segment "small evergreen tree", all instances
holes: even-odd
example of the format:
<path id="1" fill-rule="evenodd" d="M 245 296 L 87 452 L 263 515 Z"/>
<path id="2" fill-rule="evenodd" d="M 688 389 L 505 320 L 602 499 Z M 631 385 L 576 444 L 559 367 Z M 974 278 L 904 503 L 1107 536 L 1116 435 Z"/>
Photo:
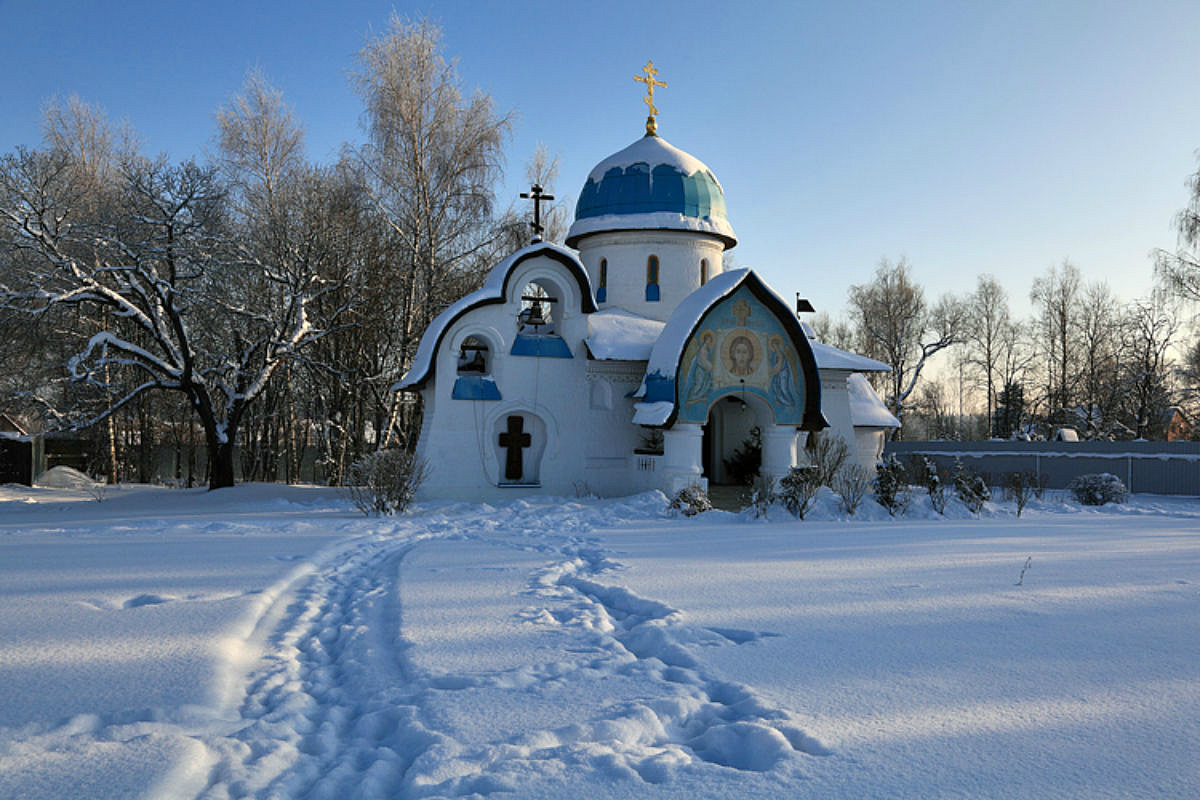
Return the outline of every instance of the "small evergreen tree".
<path id="1" fill-rule="evenodd" d="M 956 458 L 953 479 L 956 494 L 972 513 L 979 513 L 982 509 L 985 502 L 990 499 L 990 490 L 985 479 L 973 470 L 965 467 L 960 459 Z"/>
<path id="2" fill-rule="evenodd" d="M 993 428 L 996 436 L 1002 439 L 1009 439 L 1021 426 L 1025 411 L 1024 389 L 1020 383 L 1008 382 L 998 396 Z"/>
<path id="3" fill-rule="evenodd" d="M 887 457 L 878 465 L 874 485 L 876 500 L 894 516 L 904 512 L 911 500 L 907 489 L 906 470 L 896 457 L 892 455 Z"/>

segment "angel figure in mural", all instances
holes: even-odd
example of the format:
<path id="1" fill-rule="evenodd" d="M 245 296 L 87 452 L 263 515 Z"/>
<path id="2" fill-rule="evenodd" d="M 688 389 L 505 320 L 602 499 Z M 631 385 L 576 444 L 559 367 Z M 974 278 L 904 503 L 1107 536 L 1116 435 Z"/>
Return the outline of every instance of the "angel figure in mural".
<path id="1" fill-rule="evenodd" d="M 792 370 L 783 349 L 782 337 L 778 335 L 771 335 L 768 344 L 768 370 L 770 377 L 768 397 L 773 404 L 790 407 L 794 407 L 796 403 Z"/>
<path id="2" fill-rule="evenodd" d="M 689 371 L 690 380 L 685 404 L 690 405 L 700 402 L 706 398 L 713 389 L 713 356 L 715 344 L 715 333 L 710 330 L 706 330 L 701 333 L 698 350 L 692 361 Z"/>

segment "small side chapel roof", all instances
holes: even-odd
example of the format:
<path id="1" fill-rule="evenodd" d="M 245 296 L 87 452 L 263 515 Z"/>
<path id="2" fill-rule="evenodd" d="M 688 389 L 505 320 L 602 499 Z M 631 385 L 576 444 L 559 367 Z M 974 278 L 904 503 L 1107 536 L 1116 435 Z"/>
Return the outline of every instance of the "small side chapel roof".
<path id="1" fill-rule="evenodd" d="M 816 340 L 810 337 L 809 343 L 813 351 L 819 369 L 836 370 L 848 370 L 854 372 L 891 372 L 891 367 L 879 361 L 840 349 Z"/>
<path id="2" fill-rule="evenodd" d="M 887 408 L 864 375 L 856 373 L 848 376 L 847 385 L 850 402 L 851 424 L 856 427 L 871 427 L 894 428 L 900 427 L 900 422 Z"/>
<path id="3" fill-rule="evenodd" d="M 522 248 L 499 263 L 490 272 L 482 287 L 458 300 L 439 313 L 422 336 L 412 365 L 407 373 L 390 388 L 394 391 L 419 388 L 429 376 L 438 347 L 448 328 L 461 316 L 476 307 L 504 302 L 508 279 L 512 271 L 523 261 L 538 256 L 546 256 L 563 264 L 579 284 L 582 297 L 583 312 L 595 312 L 594 295 L 585 268 L 573 251 L 548 242 L 538 242 Z"/>

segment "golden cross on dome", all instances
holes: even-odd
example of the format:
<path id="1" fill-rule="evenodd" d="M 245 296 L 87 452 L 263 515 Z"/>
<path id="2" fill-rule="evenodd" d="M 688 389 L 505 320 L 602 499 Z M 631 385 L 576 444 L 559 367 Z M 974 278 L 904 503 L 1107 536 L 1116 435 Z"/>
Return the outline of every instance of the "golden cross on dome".
<path id="1" fill-rule="evenodd" d="M 647 96 L 643 99 L 649 110 L 649 114 L 646 124 L 646 135 L 657 135 L 656 115 L 658 111 L 653 102 L 654 88 L 658 87 L 667 88 L 667 83 L 656 79 L 658 71 L 653 65 L 653 60 L 649 60 L 646 66 L 641 69 L 646 75 L 634 76 L 634 80 L 643 83 L 647 86 Z"/>

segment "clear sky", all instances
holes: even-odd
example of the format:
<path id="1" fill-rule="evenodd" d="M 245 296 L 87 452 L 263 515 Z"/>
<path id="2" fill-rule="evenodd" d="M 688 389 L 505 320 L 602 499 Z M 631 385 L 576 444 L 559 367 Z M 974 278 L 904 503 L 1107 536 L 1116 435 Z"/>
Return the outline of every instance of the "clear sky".
<path id="1" fill-rule="evenodd" d="M 307 128 L 310 159 L 332 161 L 342 141 L 359 141 L 361 105 L 347 78 L 367 34 L 384 30 L 391 12 L 429 19 L 444 28 L 445 54 L 456 58 L 464 86 L 490 92 L 500 109 L 516 112 L 501 203 L 519 193 L 524 163 L 539 141 L 562 156 L 558 194 L 575 197 L 592 165 L 641 136 L 646 107 L 632 78 L 651 57 L 669 86 L 656 92 L 661 136 L 706 162 L 722 182 L 739 245 L 733 252 L 738 265 L 755 267 L 786 297 L 799 290 L 821 310 L 841 311 L 849 285 L 868 280 L 880 258 L 906 256 L 929 293 L 969 291 L 980 273 L 995 274 L 1023 313 L 1032 279 L 1066 258 L 1128 299 L 1148 293 L 1152 280 L 1151 249 L 1175 246 L 1173 217 L 1185 204 L 1200 142 L 1200 2 L 890 2 L 766 3 L 752 2 L 365 2 L 87 2 L 0 0 L 0 152 L 38 143 L 40 108 L 50 96 L 76 94 L 135 126 L 149 151 L 199 158 L 212 138 L 214 112 L 241 84 L 247 69 L 256 65 L 281 89 Z"/>

